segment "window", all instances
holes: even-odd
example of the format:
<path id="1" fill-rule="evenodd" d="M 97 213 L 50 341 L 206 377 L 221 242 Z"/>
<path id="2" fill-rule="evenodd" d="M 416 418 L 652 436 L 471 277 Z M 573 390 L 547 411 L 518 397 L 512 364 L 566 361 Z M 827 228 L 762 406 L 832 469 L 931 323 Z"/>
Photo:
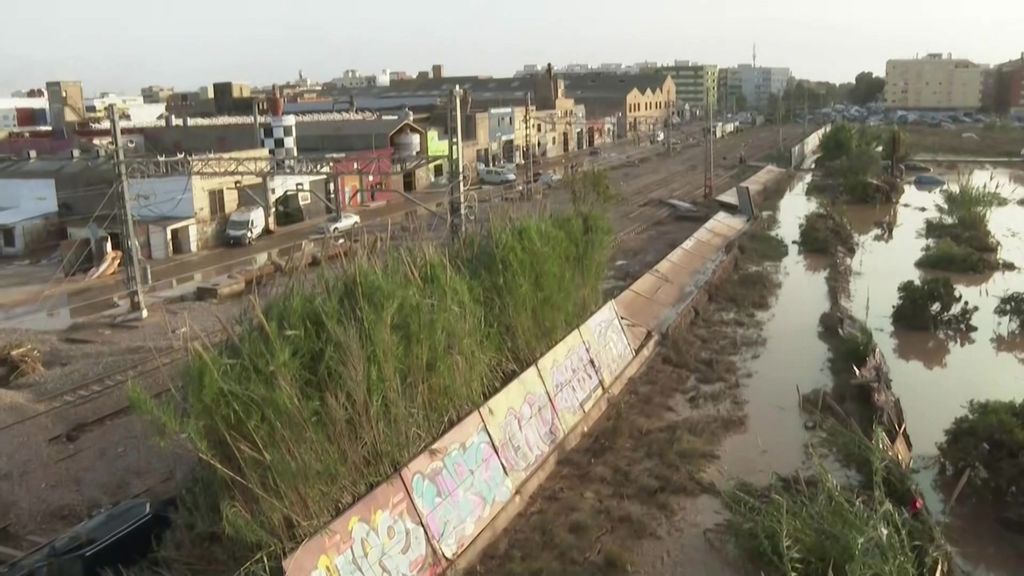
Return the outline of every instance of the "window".
<path id="1" fill-rule="evenodd" d="M 13 248 L 16 247 L 15 230 L 12 228 L 4 228 L 2 231 L 2 243 L 0 243 L 3 247 Z"/>
<path id="2" fill-rule="evenodd" d="M 210 213 L 211 218 L 216 218 L 225 214 L 225 202 L 223 189 L 208 190 L 208 197 Z"/>

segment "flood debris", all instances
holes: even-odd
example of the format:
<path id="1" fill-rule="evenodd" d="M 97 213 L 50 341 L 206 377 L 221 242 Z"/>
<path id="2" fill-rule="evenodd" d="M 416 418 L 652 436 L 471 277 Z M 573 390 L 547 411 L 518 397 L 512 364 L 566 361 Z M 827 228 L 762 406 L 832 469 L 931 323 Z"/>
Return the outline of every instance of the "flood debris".
<path id="1" fill-rule="evenodd" d="M 919 281 L 905 281 L 898 286 L 898 302 L 894 307 L 891 317 L 894 327 L 932 332 L 965 333 L 974 332 L 977 328 L 970 322 L 979 308 L 964 300 L 948 278 L 941 277 L 923 279 Z"/>
<path id="2" fill-rule="evenodd" d="M 4 345 L 0 350 L 0 385 L 6 385 L 16 380 L 34 375 L 44 371 L 41 352 L 34 345 L 24 342 L 17 342 Z"/>

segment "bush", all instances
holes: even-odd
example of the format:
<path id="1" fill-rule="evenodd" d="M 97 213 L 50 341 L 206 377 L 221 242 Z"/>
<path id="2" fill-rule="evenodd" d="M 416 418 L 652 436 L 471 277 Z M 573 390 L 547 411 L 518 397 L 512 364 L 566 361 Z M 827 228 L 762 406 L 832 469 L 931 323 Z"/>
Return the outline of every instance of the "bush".
<path id="1" fill-rule="evenodd" d="M 289 287 L 273 301 L 244 319 L 228 345 L 198 348 L 184 384 L 186 410 L 140 402 L 169 432 L 184 438 L 217 478 L 212 484 L 224 535 L 253 552 L 283 552 L 317 531 L 371 487 L 378 484 L 572 330 L 601 303 L 600 284 L 609 253 L 611 229 L 603 217 L 585 213 L 509 224 L 446 250 L 427 247 L 407 248 L 384 255 L 359 257 Z"/>
<path id="2" fill-rule="evenodd" d="M 972 331 L 976 328 L 970 323 L 973 315 L 978 309 L 965 302 L 961 303 L 962 297 L 956 290 L 948 278 L 928 278 L 919 282 L 907 281 L 900 284 L 898 288 L 898 303 L 894 307 L 891 317 L 894 326 L 914 330 L 945 331 Z"/>
<path id="3" fill-rule="evenodd" d="M 849 253 L 856 252 L 856 241 L 849 223 L 843 215 L 830 208 L 822 208 L 806 215 L 800 227 L 799 244 L 804 251 L 813 253 L 834 254 L 838 249 L 842 249 Z"/>
<path id="4" fill-rule="evenodd" d="M 994 311 L 997 317 L 1009 319 L 1010 328 L 1019 331 L 1024 330 L 1024 292 L 1014 292 L 1002 297 L 999 302 Z"/>
<path id="5" fill-rule="evenodd" d="M 922 255 L 915 263 L 918 267 L 954 273 L 977 274 L 998 270 L 1002 264 L 991 254 L 985 254 L 958 244 L 948 239 L 941 239 L 926 246 Z"/>
<path id="6" fill-rule="evenodd" d="M 787 256 L 789 248 L 785 241 L 768 231 L 761 228 L 755 228 L 740 238 L 739 248 L 744 256 L 748 256 L 756 261 L 769 262 L 779 262 Z"/>
<path id="7" fill-rule="evenodd" d="M 971 482 L 990 491 L 995 498 L 1003 499 L 1014 495 L 1019 499 L 1024 493 L 1024 402 L 988 400 L 984 401 L 972 401 L 968 406 L 967 413 L 956 418 L 945 432 L 945 439 L 938 447 L 943 467 L 948 474 L 958 477 L 968 469 L 977 469 L 971 476 Z"/>
<path id="8" fill-rule="evenodd" d="M 849 155 L 856 145 L 857 140 L 854 128 L 848 124 L 843 123 L 832 126 L 834 127 L 822 137 L 820 144 L 821 161 L 830 162 L 837 161 Z"/>

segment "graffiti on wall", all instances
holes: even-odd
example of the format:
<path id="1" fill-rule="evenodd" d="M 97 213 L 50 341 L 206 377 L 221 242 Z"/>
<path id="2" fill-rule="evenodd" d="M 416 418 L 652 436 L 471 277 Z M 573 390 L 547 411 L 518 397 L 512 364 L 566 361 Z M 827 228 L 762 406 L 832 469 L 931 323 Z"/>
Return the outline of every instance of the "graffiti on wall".
<path id="1" fill-rule="evenodd" d="M 512 485 L 501 463 L 479 414 L 474 412 L 418 457 L 402 471 L 403 479 L 428 531 L 445 557 L 452 559 L 470 543 L 512 495 Z"/>
<path id="2" fill-rule="evenodd" d="M 599 377 L 592 360 L 578 331 L 573 331 L 569 336 L 557 345 L 537 363 L 543 380 L 565 431 L 569 431 L 600 397 L 602 390 Z"/>
<path id="3" fill-rule="evenodd" d="M 540 463 L 562 436 L 562 429 L 537 368 L 533 365 L 487 403 L 481 410 L 481 415 L 499 456 L 514 486 L 518 486 Z"/>
<path id="4" fill-rule="evenodd" d="M 426 533 L 409 501 L 406 490 L 400 479 L 396 476 L 367 495 L 315 537 L 310 539 L 285 561 L 287 576 L 419 576 L 440 574 L 443 567 L 428 540 Z"/>
<path id="5" fill-rule="evenodd" d="M 604 306 L 580 327 L 581 335 L 605 385 L 610 386 L 630 361 L 633 357 L 633 351 L 628 341 L 613 301 Z"/>

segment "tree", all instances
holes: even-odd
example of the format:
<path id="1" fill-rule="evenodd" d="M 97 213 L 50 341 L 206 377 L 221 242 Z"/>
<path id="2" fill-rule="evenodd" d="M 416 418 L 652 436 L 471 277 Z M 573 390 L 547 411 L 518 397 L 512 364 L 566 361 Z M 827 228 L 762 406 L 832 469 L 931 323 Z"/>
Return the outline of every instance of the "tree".
<path id="1" fill-rule="evenodd" d="M 872 72 L 865 71 L 856 75 L 854 84 L 850 90 L 848 98 L 851 103 L 862 106 L 874 102 L 879 99 L 884 90 L 886 82 L 884 78 L 875 76 Z"/>

